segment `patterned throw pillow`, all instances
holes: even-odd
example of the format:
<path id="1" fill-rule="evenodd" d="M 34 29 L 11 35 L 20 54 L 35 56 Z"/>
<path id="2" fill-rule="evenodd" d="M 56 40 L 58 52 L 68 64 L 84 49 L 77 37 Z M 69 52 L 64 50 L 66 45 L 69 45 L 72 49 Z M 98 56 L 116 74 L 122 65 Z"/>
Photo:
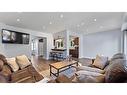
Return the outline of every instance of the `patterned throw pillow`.
<path id="1" fill-rule="evenodd" d="M 16 59 L 17 62 L 20 68 L 22 69 L 30 65 L 31 64 L 28 58 L 26 57 L 28 56 L 22 55 L 21 56 L 17 56 Z"/>
<path id="2" fill-rule="evenodd" d="M 97 55 L 95 60 L 93 64 L 94 66 L 100 68 L 100 69 L 104 69 L 108 61 L 108 57 L 101 56 Z"/>
<path id="3" fill-rule="evenodd" d="M 16 60 L 13 56 L 13 58 L 5 58 L 7 59 L 7 63 L 11 68 L 13 72 L 15 72 L 19 70 L 19 67 L 17 63 L 16 64 Z"/>

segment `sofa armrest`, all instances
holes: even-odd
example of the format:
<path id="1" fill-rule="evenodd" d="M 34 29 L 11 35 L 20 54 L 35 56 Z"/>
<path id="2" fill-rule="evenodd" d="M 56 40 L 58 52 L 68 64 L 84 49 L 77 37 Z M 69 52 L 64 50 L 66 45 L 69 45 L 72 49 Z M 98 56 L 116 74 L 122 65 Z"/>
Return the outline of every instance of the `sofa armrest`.
<path id="1" fill-rule="evenodd" d="M 11 82 L 16 82 L 30 76 L 31 78 L 31 74 L 26 70 L 20 70 L 11 74 Z"/>
<path id="2" fill-rule="evenodd" d="M 16 81 L 16 83 L 35 83 L 36 82 L 34 78 L 35 77 L 29 76 L 26 77 Z"/>

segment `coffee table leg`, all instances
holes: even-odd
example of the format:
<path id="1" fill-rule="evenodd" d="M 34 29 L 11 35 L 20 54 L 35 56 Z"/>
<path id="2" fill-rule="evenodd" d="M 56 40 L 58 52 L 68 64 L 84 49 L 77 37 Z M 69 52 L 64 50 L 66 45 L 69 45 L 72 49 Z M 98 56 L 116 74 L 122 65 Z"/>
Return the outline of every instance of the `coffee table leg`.
<path id="1" fill-rule="evenodd" d="M 78 61 L 76 65 L 78 66 Z"/>
<path id="2" fill-rule="evenodd" d="M 50 68 L 50 77 L 51 75 L 51 71 L 52 73 L 51 69 L 51 65 Z"/>
<path id="3" fill-rule="evenodd" d="M 57 71 L 57 78 L 59 75 L 59 68 Z"/>

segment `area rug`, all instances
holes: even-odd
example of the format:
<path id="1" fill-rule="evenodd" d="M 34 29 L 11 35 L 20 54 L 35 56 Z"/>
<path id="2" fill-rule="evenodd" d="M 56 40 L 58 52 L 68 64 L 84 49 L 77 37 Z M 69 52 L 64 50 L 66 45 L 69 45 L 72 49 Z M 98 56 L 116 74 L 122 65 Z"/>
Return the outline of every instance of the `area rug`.
<path id="1" fill-rule="evenodd" d="M 76 70 L 75 68 L 72 68 L 68 69 L 60 73 L 59 75 L 63 74 L 70 78 L 71 77 L 73 76 Z M 50 69 L 46 69 L 48 70 L 45 70 L 39 73 L 44 77 L 51 78 L 55 79 L 56 77 L 54 75 L 50 76 Z M 54 69 L 51 71 L 56 72 L 56 70 Z"/>

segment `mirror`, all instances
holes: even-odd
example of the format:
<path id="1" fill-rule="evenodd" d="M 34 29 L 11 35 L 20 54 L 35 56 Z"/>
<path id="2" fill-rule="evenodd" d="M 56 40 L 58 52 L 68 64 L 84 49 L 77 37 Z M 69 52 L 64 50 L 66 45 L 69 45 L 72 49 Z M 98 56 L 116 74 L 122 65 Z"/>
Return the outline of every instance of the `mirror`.
<path id="1" fill-rule="evenodd" d="M 55 39 L 54 41 L 54 45 L 56 49 L 59 49 L 64 48 L 64 43 L 63 38 L 58 38 L 60 39 Z"/>

